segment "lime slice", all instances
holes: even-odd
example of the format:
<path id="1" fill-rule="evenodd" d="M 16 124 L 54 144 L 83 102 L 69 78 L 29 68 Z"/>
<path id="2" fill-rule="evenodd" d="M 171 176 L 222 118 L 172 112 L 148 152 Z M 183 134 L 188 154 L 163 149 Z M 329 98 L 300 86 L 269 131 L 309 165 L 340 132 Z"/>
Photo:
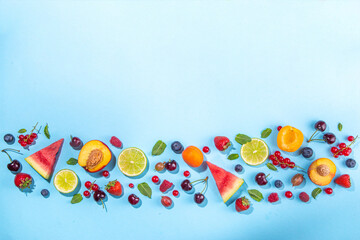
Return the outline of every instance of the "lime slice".
<path id="1" fill-rule="evenodd" d="M 137 148 L 132 147 L 130 148 L 124 149 L 120 154 L 118 158 L 118 162 L 117 163 L 120 170 L 124 175 L 131 177 L 139 176 L 142 172 L 143 173 L 146 168 L 147 164 L 147 159 L 145 153 L 141 150 Z"/>
<path id="2" fill-rule="evenodd" d="M 252 138 L 252 141 L 242 145 L 240 153 L 242 158 L 247 165 L 255 166 L 259 165 L 266 161 L 266 158 L 267 160 L 269 154 L 269 150 L 267 145 L 263 140 L 256 138 Z"/>
<path id="3" fill-rule="evenodd" d="M 78 178 L 75 172 L 71 170 L 65 169 L 63 169 L 56 173 L 55 177 L 54 178 L 54 185 L 57 190 L 62 193 L 69 193 L 73 192 L 76 188 L 78 184 Z"/>

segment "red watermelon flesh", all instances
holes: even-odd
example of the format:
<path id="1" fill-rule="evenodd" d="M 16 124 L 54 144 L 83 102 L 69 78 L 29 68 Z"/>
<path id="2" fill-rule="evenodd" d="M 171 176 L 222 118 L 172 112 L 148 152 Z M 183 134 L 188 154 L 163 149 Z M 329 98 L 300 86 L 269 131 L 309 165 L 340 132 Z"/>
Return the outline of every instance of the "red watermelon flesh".
<path id="1" fill-rule="evenodd" d="M 60 139 L 52 144 L 38 151 L 26 158 L 25 159 L 41 176 L 48 180 L 50 180 L 53 172 L 54 171 L 57 160 L 60 154 L 64 139 Z"/>
<path id="2" fill-rule="evenodd" d="M 235 194 L 242 185 L 244 182 L 244 180 L 225 170 L 207 161 L 207 164 L 210 170 L 215 181 L 220 194 L 225 204 L 234 194 Z"/>

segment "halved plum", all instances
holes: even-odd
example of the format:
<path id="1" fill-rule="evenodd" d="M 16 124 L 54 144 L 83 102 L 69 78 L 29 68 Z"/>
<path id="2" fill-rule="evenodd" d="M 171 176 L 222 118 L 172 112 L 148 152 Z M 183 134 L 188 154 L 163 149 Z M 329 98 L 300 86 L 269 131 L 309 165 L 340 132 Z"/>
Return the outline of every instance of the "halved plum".
<path id="1" fill-rule="evenodd" d="M 91 172 L 97 172 L 103 169 L 110 162 L 112 158 L 112 154 L 110 150 L 106 144 L 100 141 L 96 140 L 92 140 L 88 142 L 81 148 L 78 159 L 78 164 L 83 167 L 86 171 Z"/>

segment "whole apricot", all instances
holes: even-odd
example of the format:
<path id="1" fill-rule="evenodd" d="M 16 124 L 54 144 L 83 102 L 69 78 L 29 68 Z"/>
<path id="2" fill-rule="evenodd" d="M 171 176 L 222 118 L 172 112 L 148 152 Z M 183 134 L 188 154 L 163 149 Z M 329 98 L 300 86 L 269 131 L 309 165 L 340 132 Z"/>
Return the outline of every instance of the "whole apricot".
<path id="1" fill-rule="evenodd" d="M 203 162 L 204 157 L 203 154 L 200 149 L 194 146 L 190 146 L 186 148 L 182 153 L 183 160 L 190 166 L 193 167 L 200 167 Z"/>

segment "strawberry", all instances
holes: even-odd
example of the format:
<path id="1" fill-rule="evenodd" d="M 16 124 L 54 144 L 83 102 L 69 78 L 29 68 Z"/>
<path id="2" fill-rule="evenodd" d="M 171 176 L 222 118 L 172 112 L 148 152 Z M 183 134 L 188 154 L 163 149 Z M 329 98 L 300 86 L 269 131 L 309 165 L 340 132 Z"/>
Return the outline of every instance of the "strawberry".
<path id="1" fill-rule="evenodd" d="M 245 211 L 245 210 L 249 209 L 250 205 L 250 204 L 249 200 L 245 197 L 240 197 L 242 198 L 238 198 L 235 203 L 236 211 L 239 212 Z"/>
<path id="2" fill-rule="evenodd" d="M 25 189 L 26 188 L 30 188 L 30 187 L 32 183 L 32 178 L 29 174 L 23 173 L 18 173 L 15 177 L 14 182 L 17 187 L 21 190 Z"/>
<path id="3" fill-rule="evenodd" d="M 218 136 L 214 138 L 214 142 L 216 147 L 219 151 L 223 151 L 227 149 L 230 145 L 231 147 L 231 143 L 230 141 L 227 137 L 223 136 Z"/>
<path id="4" fill-rule="evenodd" d="M 163 180 L 163 181 L 160 186 L 160 191 L 163 193 L 167 192 L 167 191 L 173 187 L 173 183 L 170 182 L 166 180 Z"/>
<path id="5" fill-rule="evenodd" d="M 114 181 L 110 181 L 105 187 L 106 191 L 111 194 L 116 196 L 120 196 L 122 193 L 122 186 L 119 181 L 115 180 Z"/>
<path id="6" fill-rule="evenodd" d="M 344 174 L 340 176 L 335 180 L 335 183 L 345 188 L 350 188 L 351 186 L 350 176 L 348 174 Z"/>
<path id="7" fill-rule="evenodd" d="M 115 147 L 120 148 L 122 147 L 122 143 L 117 137 L 113 136 L 112 136 L 110 140 L 110 143 Z"/>

